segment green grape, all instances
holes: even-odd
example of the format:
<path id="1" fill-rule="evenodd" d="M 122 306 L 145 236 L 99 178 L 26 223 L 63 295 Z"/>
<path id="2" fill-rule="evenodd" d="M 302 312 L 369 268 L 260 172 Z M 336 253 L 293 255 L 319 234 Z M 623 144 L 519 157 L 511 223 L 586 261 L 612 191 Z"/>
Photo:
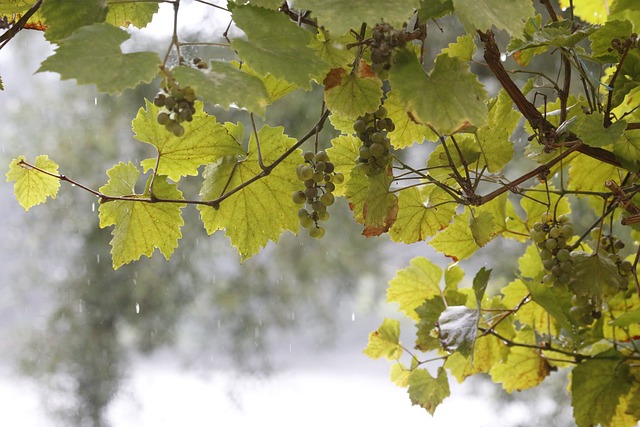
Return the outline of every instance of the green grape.
<path id="1" fill-rule="evenodd" d="M 312 179 L 314 175 L 314 173 L 313 168 L 307 165 L 304 165 L 296 171 L 298 176 L 300 180 L 306 181 Z"/>
<path id="2" fill-rule="evenodd" d="M 544 244 L 545 248 L 552 250 L 558 247 L 558 242 L 556 239 L 550 238 L 546 240 Z"/>
<path id="3" fill-rule="evenodd" d="M 363 133 L 366 129 L 367 125 L 364 119 L 360 118 L 358 118 L 354 123 L 353 127 L 355 132 L 358 133 Z"/>
<path id="4" fill-rule="evenodd" d="M 317 183 L 322 182 L 324 179 L 324 174 L 321 172 L 314 172 L 312 176 L 312 179 Z"/>
<path id="5" fill-rule="evenodd" d="M 330 160 L 328 154 L 324 151 L 319 151 L 316 155 L 316 160 L 319 162 L 327 162 Z"/>
<path id="6" fill-rule="evenodd" d="M 570 252 L 566 249 L 559 249 L 556 254 L 556 258 L 561 262 L 565 261 L 569 261 L 571 258 Z"/>
<path id="7" fill-rule="evenodd" d="M 306 228 L 313 229 L 311 228 L 315 223 L 311 216 L 308 216 L 304 217 L 300 217 L 300 225 L 304 228 Z"/>
<path id="8" fill-rule="evenodd" d="M 559 265 L 562 272 L 570 273 L 574 271 L 574 267 L 572 262 L 570 261 L 564 261 L 559 264 Z"/>
<path id="9" fill-rule="evenodd" d="M 591 324 L 594 320 L 593 313 L 593 309 L 591 305 L 581 305 L 579 306 L 573 306 L 569 311 L 570 316 L 579 324 L 586 326 Z"/>
<path id="10" fill-rule="evenodd" d="M 303 154 L 303 156 L 305 161 L 308 162 L 312 162 L 315 158 L 316 157 L 314 153 L 310 151 L 308 151 Z"/>
<path id="11" fill-rule="evenodd" d="M 372 134 L 370 138 L 372 144 L 382 144 L 383 140 L 384 142 L 385 135 L 380 132 L 376 132 Z"/>
<path id="12" fill-rule="evenodd" d="M 164 93 L 160 93 L 158 94 L 157 94 L 153 101 L 154 105 L 158 107 L 162 107 L 165 106 L 166 96 Z"/>
<path id="13" fill-rule="evenodd" d="M 195 91 L 191 87 L 187 87 L 185 88 L 184 89 L 184 99 L 188 101 L 189 103 L 193 103 L 196 99 Z"/>
<path id="14" fill-rule="evenodd" d="M 319 161 L 316 163 L 315 170 L 321 172 L 325 172 L 326 168 L 326 163 L 323 161 Z"/>
<path id="15" fill-rule="evenodd" d="M 540 257 L 542 261 L 547 260 L 552 258 L 553 256 L 553 252 L 545 248 L 540 251 Z"/>
<path id="16" fill-rule="evenodd" d="M 172 133 L 177 137 L 181 137 L 185 134 L 185 130 L 183 126 L 179 124 L 175 124 L 172 130 Z"/>
<path id="17" fill-rule="evenodd" d="M 329 181 L 324 184 L 325 191 L 329 192 L 330 193 L 334 191 L 335 189 L 335 185 L 333 182 Z"/>
<path id="18" fill-rule="evenodd" d="M 367 163 L 358 163 L 356 166 L 357 169 L 362 173 L 366 175 L 371 171 L 371 165 L 370 165 Z"/>
<path id="19" fill-rule="evenodd" d="M 324 172 L 329 174 L 333 173 L 335 169 L 335 165 L 331 162 L 325 162 L 326 166 Z"/>
<path id="20" fill-rule="evenodd" d="M 318 191 L 317 187 L 309 187 L 301 194 L 303 194 L 307 197 L 306 198 L 312 199 L 318 196 Z"/>
<path id="21" fill-rule="evenodd" d="M 545 284 L 550 285 L 548 284 L 553 284 L 555 280 L 555 278 L 554 276 L 550 274 L 545 274 L 542 279 L 542 283 Z"/>
<path id="22" fill-rule="evenodd" d="M 569 238 L 573 236 L 573 228 L 571 224 L 565 224 L 561 226 L 562 237 Z"/>
<path id="23" fill-rule="evenodd" d="M 541 221 L 543 224 L 550 223 L 553 219 L 553 217 L 551 213 L 546 212 L 541 215 Z"/>
<path id="24" fill-rule="evenodd" d="M 385 118 L 387 115 L 387 110 L 382 104 L 374 114 L 377 118 Z"/>
<path id="25" fill-rule="evenodd" d="M 622 260 L 624 261 L 621 261 L 618 267 L 621 273 L 625 273 L 623 274 L 625 275 L 631 272 L 633 267 L 631 262 L 627 260 Z"/>
<path id="26" fill-rule="evenodd" d="M 334 204 L 335 200 L 335 198 L 332 193 L 328 192 L 327 192 L 320 197 L 320 201 L 326 206 L 330 206 Z"/>
<path id="27" fill-rule="evenodd" d="M 161 125 L 166 125 L 170 120 L 169 114 L 165 112 L 159 112 L 157 116 L 157 122 Z"/>
<path id="28" fill-rule="evenodd" d="M 306 188 L 314 187 L 316 184 L 314 180 L 313 179 L 309 179 L 304 181 L 304 184 Z"/>
<path id="29" fill-rule="evenodd" d="M 318 220 L 323 221 L 327 221 L 329 218 L 330 214 L 326 211 L 322 211 L 317 213 Z"/>
<path id="30" fill-rule="evenodd" d="M 326 206 L 322 201 L 318 200 L 314 201 L 313 202 L 311 205 L 314 211 L 319 212 L 327 211 L 326 210 Z"/>
<path id="31" fill-rule="evenodd" d="M 295 191 L 292 196 L 292 199 L 295 204 L 303 204 L 306 202 L 307 198 L 304 191 Z"/>
<path id="32" fill-rule="evenodd" d="M 534 230 L 538 231 L 542 231 L 543 229 L 543 224 L 540 222 L 535 222 L 533 228 Z"/>
<path id="33" fill-rule="evenodd" d="M 556 265 L 556 261 L 553 259 L 545 259 L 547 260 L 543 260 L 543 266 L 545 270 L 549 271 Z"/>
<path id="34" fill-rule="evenodd" d="M 559 265 L 557 265 L 557 264 L 553 266 L 550 271 L 553 276 L 558 277 L 562 274 L 562 272 Z"/>
<path id="35" fill-rule="evenodd" d="M 369 147 L 365 146 L 361 146 L 359 149 L 359 157 L 362 159 L 369 159 L 372 155 Z"/>
<path id="36" fill-rule="evenodd" d="M 312 238 L 314 238 L 319 239 L 323 237 L 325 233 L 325 229 L 323 227 L 317 226 L 316 227 L 310 228 L 309 233 Z"/>
<path id="37" fill-rule="evenodd" d="M 530 230 L 530 234 L 531 240 L 535 243 L 541 243 L 545 241 L 546 239 L 546 235 L 547 234 L 542 231 L 538 231 L 534 229 Z"/>
<path id="38" fill-rule="evenodd" d="M 379 157 L 383 155 L 385 150 L 384 146 L 382 144 L 378 143 L 374 143 L 370 146 L 370 150 L 371 156 L 375 157 Z"/>
<path id="39" fill-rule="evenodd" d="M 298 212 L 298 218 L 309 217 L 310 217 L 310 215 L 308 211 L 304 208 L 300 208 Z"/>
<path id="40" fill-rule="evenodd" d="M 172 96 L 167 96 L 165 100 L 165 107 L 169 110 L 173 110 L 176 104 L 176 99 Z"/>
<path id="41" fill-rule="evenodd" d="M 614 249 L 619 250 L 623 249 L 625 247 L 625 243 L 621 240 L 617 239 L 619 240 L 615 240 L 613 244 Z"/>
<path id="42" fill-rule="evenodd" d="M 343 174 L 339 172 L 333 175 L 331 182 L 335 183 L 336 184 L 343 184 L 345 179 Z"/>
<path id="43" fill-rule="evenodd" d="M 557 239 L 562 234 L 561 229 L 555 226 L 549 230 L 549 236 L 552 238 Z"/>

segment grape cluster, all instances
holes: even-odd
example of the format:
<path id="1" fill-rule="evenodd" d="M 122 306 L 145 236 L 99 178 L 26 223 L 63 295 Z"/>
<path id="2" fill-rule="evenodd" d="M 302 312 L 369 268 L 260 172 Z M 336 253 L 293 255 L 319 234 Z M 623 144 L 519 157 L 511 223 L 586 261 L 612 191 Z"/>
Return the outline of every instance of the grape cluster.
<path id="1" fill-rule="evenodd" d="M 535 223 L 533 228 L 530 233 L 530 237 L 539 249 L 539 253 L 546 273 L 543 277 L 542 282 L 550 286 L 554 285 L 559 286 L 568 285 L 575 271 L 570 249 L 567 243 L 573 236 L 573 227 L 568 216 L 562 215 L 555 220 L 550 213 L 543 213 L 540 221 Z"/>
<path id="2" fill-rule="evenodd" d="M 611 43 L 612 47 L 607 50 L 611 52 L 615 49 L 619 54 L 623 54 L 625 50 L 631 49 L 636 46 L 640 46 L 638 43 L 639 41 L 637 33 L 632 33 L 628 38 L 624 40 L 620 40 L 619 38 L 614 38 Z"/>
<path id="3" fill-rule="evenodd" d="M 403 48 L 406 44 L 406 33 L 403 31 L 397 31 L 390 25 L 386 23 L 379 23 L 372 30 L 372 36 L 370 45 L 371 49 L 371 56 L 372 68 L 382 80 L 388 79 L 389 71 L 391 67 L 393 48 Z"/>
<path id="4" fill-rule="evenodd" d="M 177 137 L 184 136 L 185 130 L 181 123 L 185 122 L 191 122 L 196 111 L 194 104 L 196 97 L 193 88 L 188 86 L 183 88 L 175 85 L 168 91 L 164 90 L 158 93 L 153 101 L 154 105 L 161 109 L 156 118 L 157 122 L 164 127 L 170 132 Z"/>
<path id="5" fill-rule="evenodd" d="M 625 246 L 625 243 L 613 234 L 612 234 L 602 236 L 600 243 L 600 247 L 607 255 L 607 257 L 617 265 L 619 274 L 624 277 L 630 276 L 632 272 L 632 263 L 629 261 L 622 258 L 619 253 Z M 598 239 L 599 231 L 598 229 L 592 231 L 592 237 L 595 241 Z"/>
<path id="6" fill-rule="evenodd" d="M 329 219 L 327 207 L 333 205 L 335 200 L 333 193 L 336 184 L 344 183 L 344 174 L 334 171 L 334 165 L 325 151 L 315 153 L 308 151 L 303 154 L 305 162 L 297 166 L 296 173 L 299 179 L 304 183 L 305 189 L 294 192 L 292 196 L 294 203 L 307 206 L 299 208 L 298 215 L 301 227 L 309 229 L 310 237 L 321 238 L 325 235 L 325 229 L 319 225 L 319 221 L 325 221 Z"/>
<path id="7" fill-rule="evenodd" d="M 571 302 L 572 306 L 569 311 L 570 316 L 580 325 L 587 326 L 591 324 L 596 319 L 601 317 L 602 302 L 599 296 L 579 295 L 572 295 Z"/>
<path id="8" fill-rule="evenodd" d="M 387 117 L 387 111 L 384 106 L 380 106 L 374 114 L 368 113 L 363 116 L 358 117 L 354 123 L 353 127 L 356 134 L 363 144 L 360 148 L 356 167 L 367 176 L 372 176 L 377 175 L 385 171 L 391 162 L 392 157 L 389 151 L 391 146 L 387 133 L 394 130 L 395 126 L 392 120 Z"/>

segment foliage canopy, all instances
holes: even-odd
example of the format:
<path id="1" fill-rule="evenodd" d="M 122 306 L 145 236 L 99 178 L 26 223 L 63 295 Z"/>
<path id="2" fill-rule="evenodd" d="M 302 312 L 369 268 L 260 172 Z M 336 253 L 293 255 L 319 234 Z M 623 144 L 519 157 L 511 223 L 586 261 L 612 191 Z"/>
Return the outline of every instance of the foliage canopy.
<path id="1" fill-rule="evenodd" d="M 400 343 L 400 321 L 388 318 L 370 336 L 365 355 L 392 361 L 391 380 L 408 390 L 410 400 L 432 414 L 449 393 L 449 376 L 459 381 L 483 372 L 510 392 L 538 386 L 553 370 L 568 368 L 575 421 L 580 427 L 593 425 L 632 426 L 640 420 L 640 285 L 636 271 L 640 250 L 636 251 L 640 218 L 640 6 L 632 0 L 614 0 L 606 9 L 597 1 L 512 0 L 507 6 L 496 0 L 401 0 L 390 7 L 386 1 L 236 0 L 222 6 L 202 1 L 238 29 L 238 36 L 186 43 L 177 30 L 181 0 L 164 1 L 173 7 L 175 27 L 164 53 L 146 51 L 122 52 L 132 26 L 143 28 L 151 22 L 161 2 L 104 0 L 82 2 L 0 0 L 4 47 L 21 29 L 36 29 L 57 46 L 54 54 L 42 61 L 39 72 L 50 71 L 112 95 L 156 79 L 160 94 L 144 103 L 131 123 L 136 139 L 155 148 L 155 155 L 139 163 L 121 162 L 107 171 L 107 184 L 94 190 L 60 173 L 61 166 L 44 154 L 31 161 L 21 156 L 12 161 L 6 176 L 25 211 L 57 195 L 62 180 L 94 194 L 99 200 L 100 228 L 111 228 L 113 269 L 159 251 L 169 260 L 181 238 L 182 208 L 194 203 L 209 235 L 223 229 L 244 261 L 286 231 L 297 234 L 303 226 L 314 237 L 322 237 L 334 197 L 345 197 L 366 237 L 388 234 L 392 241 L 406 244 L 425 241 L 453 261 L 445 270 L 424 257 L 415 258 L 389 282 L 387 299 L 417 325 L 413 349 Z M 294 90 L 308 91 L 321 86 L 325 94 L 316 123 L 302 138 L 291 138 L 284 127 L 258 126 L 255 120 Z M 511 281 L 502 283 L 483 267 L 464 288 L 464 271 L 458 262 L 485 251 L 494 239 L 508 239 L 527 246 Z M 227 47 L 233 60 L 189 58 L 185 46 L 215 44 Z M 206 111 L 205 104 L 246 111 L 250 130 L 242 123 L 220 122 Z M 201 179 L 201 193 L 184 195 L 180 187 L 187 175 Z M 441 48 L 433 41 L 433 31 L 452 32 L 457 41 Z"/>

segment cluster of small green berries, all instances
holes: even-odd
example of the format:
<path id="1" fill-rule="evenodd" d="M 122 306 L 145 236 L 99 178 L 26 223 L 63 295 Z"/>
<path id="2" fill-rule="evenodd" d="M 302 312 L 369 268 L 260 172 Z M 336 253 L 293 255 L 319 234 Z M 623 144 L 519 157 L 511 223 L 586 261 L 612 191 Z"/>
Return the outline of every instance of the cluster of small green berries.
<path id="1" fill-rule="evenodd" d="M 181 123 L 185 122 L 191 122 L 196 111 L 194 104 L 196 98 L 194 90 L 189 86 L 182 88 L 176 85 L 168 92 L 164 90 L 158 93 L 153 101 L 154 105 L 161 109 L 156 118 L 158 123 L 163 126 L 177 137 L 184 136 L 185 130 Z"/>
<path id="2" fill-rule="evenodd" d="M 555 220 L 550 213 L 543 213 L 540 221 L 535 223 L 533 228 L 530 233 L 531 239 L 538 247 L 541 260 L 546 273 L 543 277 L 542 282 L 550 286 L 554 285 L 559 286 L 568 285 L 575 271 L 570 249 L 567 243 L 573 236 L 573 227 L 568 216 L 562 215 Z"/>
<path id="3" fill-rule="evenodd" d="M 594 320 L 601 317 L 602 303 L 599 297 L 595 296 L 581 295 L 572 295 L 571 302 L 572 306 L 569 311 L 570 316 L 574 319 L 574 321 L 580 325 L 587 326 L 592 324 Z"/>
<path id="4" fill-rule="evenodd" d="M 394 130 L 395 126 L 392 120 L 387 117 L 387 111 L 384 106 L 380 106 L 374 114 L 368 113 L 363 116 L 358 117 L 354 123 L 353 127 L 356 134 L 363 144 L 360 148 L 356 167 L 367 176 L 374 176 L 386 171 L 393 158 L 389 152 L 391 145 L 386 133 Z"/>
<path id="5" fill-rule="evenodd" d="M 393 48 L 403 48 L 406 44 L 406 33 L 403 31 L 397 31 L 390 25 L 386 23 L 379 23 L 372 30 L 372 35 L 370 44 L 371 50 L 371 56 L 372 68 L 382 80 L 388 79 L 389 71 L 391 67 Z"/>
<path id="6" fill-rule="evenodd" d="M 335 171 L 334 165 L 325 151 L 315 153 L 308 151 L 303 154 L 305 163 L 298 165 L 296 169 L 297 176 L 304 184 L 305 189 L 294 192 L 292 196 L 294 203 L 304 206 L 299 209 L 298 216 L 301 227 L 309 229 L 310 237 L 321 238 L 325 235 L 325 229 L 319 225 L 319 221 L 325 221 L 329 219 L 327 207 L 333 205 L 335 201 L 333 193 L 337 184 L 344 183 L 344 174 Z"/>
<path id="7" fill-rule="evenodd" d="M 607 257 L 617 265 L 619 274 L 624 277 L 630 276 L 632 272 L 632 263 L 629 261 L 622 258 L 619 253 L 625 247 L 625 243 L 613 234 L 612 234 L 602 236 L 600 243 L 600 249 L 607 253 Z M 597 240 L 599 233 L 599 229 L 592 230 L 592 239 Z"/>

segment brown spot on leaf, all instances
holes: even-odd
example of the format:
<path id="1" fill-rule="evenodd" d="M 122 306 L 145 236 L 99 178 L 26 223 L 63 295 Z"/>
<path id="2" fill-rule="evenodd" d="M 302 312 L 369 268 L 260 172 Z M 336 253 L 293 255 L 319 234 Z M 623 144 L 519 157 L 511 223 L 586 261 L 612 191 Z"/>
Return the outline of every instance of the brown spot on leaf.
<path id="1" fill-rule="evenodd" d="M 379 224 L 371 225 L 366 225 L 362 233 L 366 237 L 375 237 L 387 232 L 395 222 L 397 218 L 398 210 L 398 199 L 394 196 L 393 202 L 389 208 L 386 216 L 382 220 Z M 365 204 L 363 208 L 363 216 L 365 219 L 366 224 L 367 210 L 367 204 Z"/>
<path id="2" fill-rule="evenodd" d="M 376 74 L 373 70 L 366 62 L 362 61 L 360 61 L 359 69 L 358 72 L 358 76 L 364 78 L 377 78 Z"/>
<path id="3" fill-rule="evenodd" d="M 323 81 L 325 87 L 325 91 L 327 91 L 342 84 L 344 78 L 347 73 L 346 69 L 340 68 L 335 68 L 330 70 Z"/>

